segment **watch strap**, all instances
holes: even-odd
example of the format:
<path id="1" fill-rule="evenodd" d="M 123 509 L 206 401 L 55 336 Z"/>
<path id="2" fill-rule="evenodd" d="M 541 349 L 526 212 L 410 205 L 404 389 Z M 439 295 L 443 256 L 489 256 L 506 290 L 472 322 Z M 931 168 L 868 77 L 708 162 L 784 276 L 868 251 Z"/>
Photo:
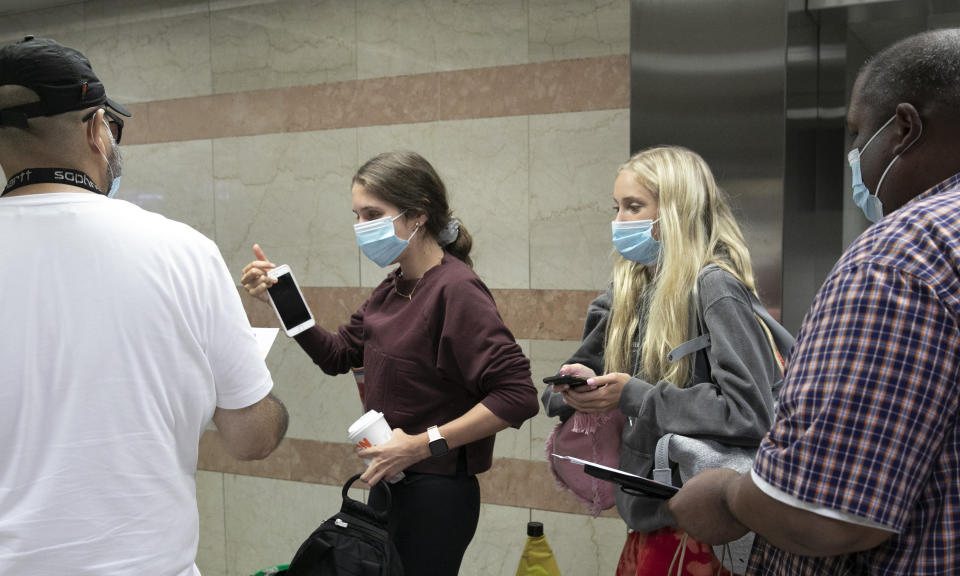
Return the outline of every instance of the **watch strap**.
<path id="1" fill-rule="evenodd" d="M 449 448 L 447 442 L 440 432 L 437 426 L 432 426 L 427 430 L 429 441 L 428 446 L 432 456 L 436 457 L 445 455 L 449 452 Z"/>

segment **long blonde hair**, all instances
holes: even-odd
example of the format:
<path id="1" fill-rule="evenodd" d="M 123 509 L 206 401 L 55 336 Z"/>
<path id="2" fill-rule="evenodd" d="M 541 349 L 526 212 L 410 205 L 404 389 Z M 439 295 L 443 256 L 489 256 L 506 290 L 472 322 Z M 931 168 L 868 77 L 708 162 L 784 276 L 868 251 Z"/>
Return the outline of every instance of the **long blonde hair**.
<path id="1" fill-rule="evenodd" d="M 651 383 L 666 379 L 683 388 L 692 376 L 693 356 L 687 356 L 671 364 L 667 359 L 668 352 L 694 335 L 689 334 L 692 297 L 696 296 L 697 278 L 702 268 L 710 264 L 716 264 L 733 274 L 751 291 L 756 292 L 749 253 L 739 226 L 733 216 L 725 194 L 717 185 L 707 164 L 699 155 L 685 148 L 668 146 L 648 149 L 635 154 L 617 172 L 631 171 L 638 183 L 658 197 L 660 255 L 655 269 L 630 261 L 617 254 L 613 272 L 613 298 L 611 314 L 607 327 L 604 361 L 605 372 L 634 372 L 635 367 Z M 634 367 L 634 342 L 644 309 L 647 315 L 646 327 L 642 339 L 640 363 Z"/>

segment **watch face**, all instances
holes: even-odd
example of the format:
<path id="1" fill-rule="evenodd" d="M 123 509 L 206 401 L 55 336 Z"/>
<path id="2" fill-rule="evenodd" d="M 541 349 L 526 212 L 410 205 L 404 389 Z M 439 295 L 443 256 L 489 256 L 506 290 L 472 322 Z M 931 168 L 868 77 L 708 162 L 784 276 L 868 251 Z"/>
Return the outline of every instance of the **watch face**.
<path id="1" fill-rule="evenodd" d="M 428 443 L 432 456 L 441 456 L 447 453 L 449 449 L 445 439 L 441 438 Z"/>

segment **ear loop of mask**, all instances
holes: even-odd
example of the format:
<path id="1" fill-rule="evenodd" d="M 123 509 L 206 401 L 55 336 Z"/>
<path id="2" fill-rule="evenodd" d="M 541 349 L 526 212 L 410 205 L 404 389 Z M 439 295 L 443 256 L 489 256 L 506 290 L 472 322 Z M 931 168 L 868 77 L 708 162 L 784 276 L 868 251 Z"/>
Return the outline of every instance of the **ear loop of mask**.
<path id="1" fill-rule="evenodd" d="M 419 230 L 421 226 L 419 222 L 417 222 L 414 230 L 407 239 L 408 244 L 413 238 Z"/>
<path id="2" fill-rule="evenodd" d="M 877 129 L 874 133 L 869 140 L 865 143 L 863 147 L 859 149 L 860 154 L 862 155 L 868 147 L 877 137 L 889 124 L 895 120 L 896 115 L 892 115 L 879 129 Z"/>
<path id="3" fill-rule="evenodd" d="M 110 177 L 110 185 L 106 195 L 109 198 L 113 198 L 116 194 L 119 188 L 120 176 L 119 174 L 114 174 L 114 169 L 110 160 L 101 149 L 100 154 L 105 159 L 109 179 Z M 111 152 L 115 151 L 117 144 L 112 135 L 109 124 L 105 120 L 101 119 L 107 129 L 108 137 L 112 147 Z"/>
<path id="4" fill-rule="evenodd" d="M 904 153 L 918 141 L 922 135 L 923 126 L 921 122 L 920 127 L 920 133 L 915 140 L 908 145 L 903 151 L 895 156 L 887 166 L 882 174 L 875 191 L 871 194 L 878 197 L 881 185 L 887 174 L 893 165 L 900 157 Z M 880 133 L 896 119 L 896 114 L 894 114 L 878 129 L 874 133 L 871 137 L 858 151 L 857 157 L 861 160 L 865 151 L 874 140 L 878 137 Z"/>
<path id="5" fill-rule="evenodd" d="M 900 157 L 905 153 L 922 137 L 923 125 L 921 121 L 919 135 L 902 151 L 895 156 L 887 166 L 879 180 L 876 189 L 875 196 L 879 197 L 879 193 L 882 183 L 889 171 Z M 896 116 L 893 116 L 881 129 L 881 130 L 893 121 Z M 877 137 L 875 133 L 874 138 Z M 867 148 L 865 144 L 864 149 Z M 869 140 L 867 144 L 871 142 Z M 861 156 L 862 158 L 862 151 Z"/>

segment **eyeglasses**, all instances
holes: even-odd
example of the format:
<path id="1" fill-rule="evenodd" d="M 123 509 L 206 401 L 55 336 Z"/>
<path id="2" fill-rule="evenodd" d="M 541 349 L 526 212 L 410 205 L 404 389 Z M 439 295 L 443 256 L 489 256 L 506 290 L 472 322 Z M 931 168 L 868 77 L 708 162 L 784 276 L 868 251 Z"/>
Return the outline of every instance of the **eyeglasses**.
<path id="1" fill-rule="evenodd" d="M 116 143 L 119 144 L 121 140 L 124 123 L 121 117 L 117 115 L 107 108 L 101 108 L 104 110 L 107 124 Z M 87 122 L 93 117 L 99 109 L 94 110 L 81 119 L 83 123 Z"/>

